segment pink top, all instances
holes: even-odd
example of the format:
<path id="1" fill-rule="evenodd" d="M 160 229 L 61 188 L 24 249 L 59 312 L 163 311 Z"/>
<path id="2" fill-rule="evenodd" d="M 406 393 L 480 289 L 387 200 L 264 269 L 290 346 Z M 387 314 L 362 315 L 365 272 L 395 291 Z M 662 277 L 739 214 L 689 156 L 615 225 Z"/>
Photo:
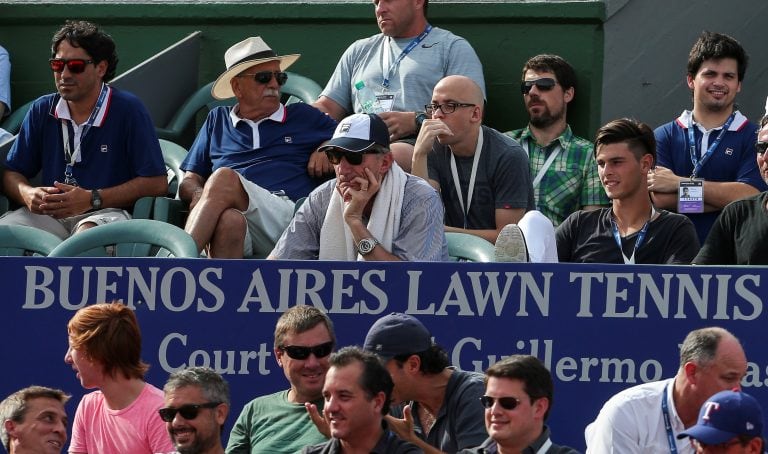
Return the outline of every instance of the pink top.
<path id="1" fill-rule="evenodd" d="M 73 423 L 69 453 L 104 454 L 152 454 L 173 452 L 174 448 L 166 429 L 166 425 L 160 418 L 157 410 L 165 405 L 163 392 L 147 382 L 136 400 L 127 407 L 120 410 L 112 410 L 108 408 L 101 390 L 84 395 L 78 406 Z"/>

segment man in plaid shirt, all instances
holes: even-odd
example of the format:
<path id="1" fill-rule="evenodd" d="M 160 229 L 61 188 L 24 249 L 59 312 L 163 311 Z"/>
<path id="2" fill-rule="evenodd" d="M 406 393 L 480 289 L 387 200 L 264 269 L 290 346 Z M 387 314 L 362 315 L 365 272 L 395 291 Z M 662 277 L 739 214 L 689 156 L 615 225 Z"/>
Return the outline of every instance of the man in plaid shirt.
<path id="1" fill-rule="evenodd" d="M 528 155 L 537 209 L 550 219 L 556 227 L 570 214 L 581 209 L 589 210 L 599 208 L 610 203 L 599 181 L 597 168 L 593 155 L 593 143 L 574 135 L 566 121 L 567 104 L 574 99 L 576 79 L 573 68 L 561 57 L 554 55 L 538 55 L 528 60 L 523 68 L 521 89 L 525 105 L 530 117 L 530 122 L 526 128 L 506 133 L 519 142 Z"/>

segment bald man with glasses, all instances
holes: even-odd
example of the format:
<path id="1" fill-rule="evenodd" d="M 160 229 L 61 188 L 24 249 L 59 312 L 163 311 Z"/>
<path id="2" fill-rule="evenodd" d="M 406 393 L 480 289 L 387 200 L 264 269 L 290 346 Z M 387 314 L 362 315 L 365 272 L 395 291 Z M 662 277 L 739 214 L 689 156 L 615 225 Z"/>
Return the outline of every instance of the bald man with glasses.
<path id="1" fill-rule="evenodd" d="M 277 259 L 362 260 L 385 261 L 448 261 L 447 245 L 443 227 L 443 208 L 437 193 L 422 179 L 404 172 L 395 161 L 390 150 L 390 139 L 386 124 L 377 114 L 354 114 L 342 120 L 337 127 L 332 139 L 320 147 L 334 167 L 336 178 L 317 188 L 299 209 L 268 258 Z"/>
<path id="2" fill-rule="evenodd" d="M 425 178 L 440 193 L 445 209 L 445 231 L 476 235 L 497 246 L 497 260 L 524 262 L 529 260 L 521 229 L 517 226 L 528 212 L 543 218 L 535 209 L 531 179 L 528 170 L 528 159 L 518 143 L 501 133 L 482 124 L 484 103 L 481 89 L 471 78 L 453 75 L 441 79 L 434 88 L 430 104 L 424 106 L 430 118 L 424 121 L 414 148 L 412 174 Z M 555 262 L 554 229 L 550 227 L 551 239 L 550 255 Z"/>

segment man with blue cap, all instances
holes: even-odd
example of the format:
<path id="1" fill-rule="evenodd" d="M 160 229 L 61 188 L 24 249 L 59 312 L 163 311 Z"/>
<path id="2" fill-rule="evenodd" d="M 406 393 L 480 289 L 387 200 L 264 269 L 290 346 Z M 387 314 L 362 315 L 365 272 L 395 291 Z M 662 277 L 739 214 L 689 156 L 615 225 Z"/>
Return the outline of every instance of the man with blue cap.
<path id="1" fill-rule="evenodd" d="M 739 390 L 736 389 L 717 393 L 708 399 L 701 407 L 697 423 L 677 436 L 678 440 L 689 436 L 692 445 L 697 453 L 762 453 L 764 449 L 764 441 L 762 437 L 763 423 L 763 415 L 761 407 L 755 398 Z"/>
<path id="2" fill-rule="evenodd" d="M 422 448 L 425 453 L 454 452 L 480 445 L 487 436 L 484 424 L 484 409 L 479 400 L 485 391 L 482 374 L 458 370 L 450 365 L 446 351 L 434 342 L 431 334 L 421 321 L 410 315 L 402 313 L 392 313 L 378 319 L 369 330 L 365 338 L 364 349 L 378 355 L 385 363 L 394 383 L 392 394 L 393 410 L 387 418 L 390 429 L 402 438 Z"/>

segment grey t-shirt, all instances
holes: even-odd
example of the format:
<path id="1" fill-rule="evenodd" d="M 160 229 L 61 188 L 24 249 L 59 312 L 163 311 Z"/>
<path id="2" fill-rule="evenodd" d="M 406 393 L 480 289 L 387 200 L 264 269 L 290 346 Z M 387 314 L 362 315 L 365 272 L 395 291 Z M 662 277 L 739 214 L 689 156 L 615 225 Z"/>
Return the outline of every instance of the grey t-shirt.
<path id="1" fill-rule="evenodd" d="M 448 75 L 464 75 L 475 81 L 485 93 L 485 88 L 481 62 L 467 40 L 435 26 L 430 32 L 397 66 L 393 68 L 389 77 L 390 86 L 386 93 L 394 96 L 391 111 L 424 111 L 424 105 L 431 101 L 432 91 L 438 81 Z M 357 101 L 355 84 L 361 80 L 378 95 L 384 93 L 382 83 L 388 70 L 413 38 L 389 38 L 381 33 L 368 38 L 357 40 L 345 51 L 321 95 L 329 97 L 341 106 L 349 113 L 362 113 L 361 105 Z M 384 62 L 389 62 L 385 69 Z"/>
<path id="2" fill-rule="evenodd" d="M 469 210 L 466 229 L 496 229 L 495 209 L 535 209 L 535 205 L 527 155 L 517 142 L 505 135 L 487 126 L 482 126 L 483 134 L 483 144 L 478 166 L 472 199 Z M 464 228 L 464 218 L 451 171 L 450 150 L 436 141 L 427 159 L 429 178 L 438 182 L 445 209 L 445 225 Z M 456 165 L 465 206 L 466 208 L 471 170 L 474 157 L 456 157 Z"/>

